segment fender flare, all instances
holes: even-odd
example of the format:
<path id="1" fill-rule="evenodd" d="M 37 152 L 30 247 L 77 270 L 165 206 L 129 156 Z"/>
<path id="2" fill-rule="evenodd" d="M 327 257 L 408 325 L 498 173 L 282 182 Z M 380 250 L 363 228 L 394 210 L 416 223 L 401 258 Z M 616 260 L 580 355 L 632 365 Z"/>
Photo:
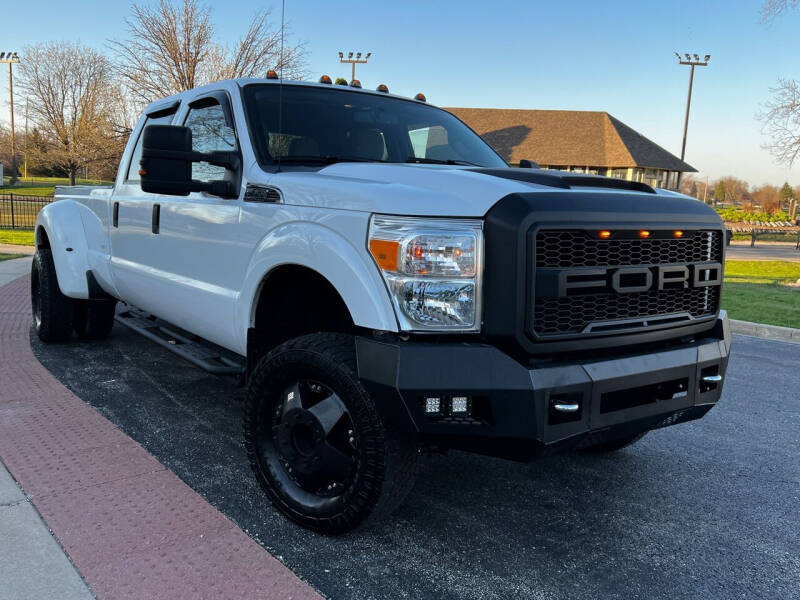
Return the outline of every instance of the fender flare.
<path id="1" fill-rule="evenodd" d="M 86 272 L 90 270 L 88 246 L 80 210 L 89 210 L 70 199 L 63 199 L 47 205 L 40 210 L 36 222 L 36 245 L 38 250 L 40 243 L 40 233 L 43 229 L 47 237 L 55 265 L 58 284 L 62 293 L 70 298 L 83 299 L 89 298 L 89 289 Z"/>
<path id="2" fill-rule="evenodd" d="M 286 265 L 296 265 L 310 269 L 326 279 L 340 295 L 348 309 L 355 325 L 366 328 L 387 331 L 399 331 L 394 310 L 385 283 L 365 248 L 361 250 L 335 231 L 319 223 L 305 222 L 286 223 L 269 232 L 255 249 L 248 267 L 241 293 L 237 318 L 237 328 L 246 337 L 247 329 L 253 326 L 256 308 L 264 282 L 275 268 Z"/>

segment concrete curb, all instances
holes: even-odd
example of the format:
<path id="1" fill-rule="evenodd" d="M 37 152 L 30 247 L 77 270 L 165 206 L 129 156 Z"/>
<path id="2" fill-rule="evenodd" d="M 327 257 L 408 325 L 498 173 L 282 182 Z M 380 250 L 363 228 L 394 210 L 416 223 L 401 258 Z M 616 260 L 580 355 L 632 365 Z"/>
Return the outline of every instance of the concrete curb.
<path id="1" fill-rule="evenodd" d="M 734 333 L 752 336 L 767 339 L 796 343 L 800 343 L 800 329 L 771 325 L 750 322 L 731 319 L 730 321 L 732 333 Z"/>

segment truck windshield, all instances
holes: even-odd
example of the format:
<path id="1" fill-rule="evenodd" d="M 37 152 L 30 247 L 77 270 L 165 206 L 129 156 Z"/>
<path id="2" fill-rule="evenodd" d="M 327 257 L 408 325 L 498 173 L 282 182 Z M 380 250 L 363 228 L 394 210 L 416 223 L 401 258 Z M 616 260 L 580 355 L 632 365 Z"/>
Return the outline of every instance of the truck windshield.
<path id="1" fill-rule="evenodd" d="M 351 161 L 471 165 L 485 167 L 507 167 L 506 163 L 475 133 L 450 113 L 423 103 L 347 90 L 285 85 L 282 91 L 282 113 L 279 118 L 279 86 L 271 83 L 245 86 L 244 95 L 249 122 L 259 159 L 266 166 L 274 163 L 315 165 Z"/>

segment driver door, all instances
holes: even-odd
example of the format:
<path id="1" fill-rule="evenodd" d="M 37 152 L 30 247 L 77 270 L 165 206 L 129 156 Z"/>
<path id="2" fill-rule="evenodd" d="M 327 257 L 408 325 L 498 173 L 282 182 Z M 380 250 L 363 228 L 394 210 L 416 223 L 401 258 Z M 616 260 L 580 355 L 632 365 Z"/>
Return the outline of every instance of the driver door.
<path id="1" fill-rule="evenodd" d="M 243 241 L 240 222 L 242 194 L 237 198 L 223 198 L 203 192 L 194 192 L 187 196 L 159 196 L 157 246 L 158 264 L 165 287 L 160 297 L 154 301 L 158 306 L 155 314 L 193 333 L 228 348 L 236 347 L 238 339 L 233 317 L 235 305 L 253 247 Z M 238 137 L 228 94 L 221 91 L 204 94 L 190 102 L 182 123 L 191 129 L 193 150 L 201 152 L 222 151 L 239 151 Z M 201 162 L 192 165 L 192 179 L 201 181 L 230 180 L 240 186 L 241 174 Z"/>

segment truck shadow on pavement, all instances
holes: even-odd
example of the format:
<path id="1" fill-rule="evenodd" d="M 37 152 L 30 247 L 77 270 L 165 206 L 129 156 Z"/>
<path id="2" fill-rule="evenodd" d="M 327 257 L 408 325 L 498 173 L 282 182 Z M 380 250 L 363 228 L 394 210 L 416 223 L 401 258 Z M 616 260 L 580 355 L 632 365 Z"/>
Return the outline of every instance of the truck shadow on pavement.
<path id="1" fill-rule="evenodd" d="M 725 430 L 742 423 L 724 423 L 714 411 L 703 421 L 651 433 L 631 448 L 606 456 L 572 454 L 549 458 L 526 465 L 460 453 L 430 457 L 407 501 L 385 525 L 336 538 L 318 536 L 282 519 L 259 490 L 248 466 L 241 440 L 241 401 L 245 392 L 231 381 L 205 374 L 119 325 L 108 341 L 45 346 L 32 336 L 33 353 L 60 381 L 142 445 L 195 490 L 326 596 L 337 598 L 647 598 L 759 596 L 770 590 L 775 598 L 791 596 L 792 577 L 776 580 L 775 573 L 798 568 L 796 540 L 760 515 L 772 509 L 790 510 L 768 488 L 741 502 L 741 469 L 760 469 L 731 454 L 731 441 L 719 441 Z"/>

